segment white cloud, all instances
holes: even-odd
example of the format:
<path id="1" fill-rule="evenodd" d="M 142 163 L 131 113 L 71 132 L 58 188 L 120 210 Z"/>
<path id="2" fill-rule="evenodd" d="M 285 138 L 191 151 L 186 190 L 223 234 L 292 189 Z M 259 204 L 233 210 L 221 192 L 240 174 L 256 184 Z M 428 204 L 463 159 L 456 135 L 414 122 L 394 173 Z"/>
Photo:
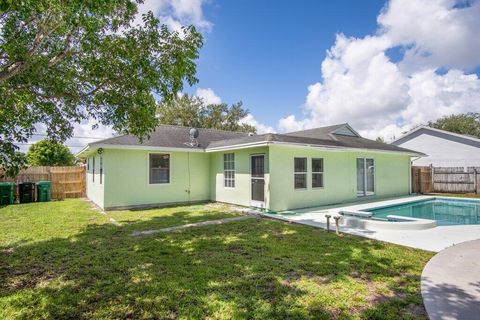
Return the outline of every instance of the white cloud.
<path id="1" fill-rule="evenodd" d="M 222 99 L 210 88 L 197 88 L 194 95 L 197 97 L 201 98 L 206 105 L 211 104 L 218 104 L 222 103 Z M 253 126 L 257 129 L 257 133 L 260 134 L 266 133 L 275 132 L 272 127 L 261 123 L 256 120 L 251 113 L 244 118 L 239 121 L 240 124 L 248 124 Z"/>
<path id="2" fill-rule="evenodd" d="M 271 133 L 275 132 L 273 128 L 270 126 L 260 123 L 256 120 L 252 114 L 249 114 L 244 118 L 240 120 L 240 124 L 248 124 L 254 126 L 257 130 L 257 134 Z"/>
<path id="3" fill-rule="evenodd" d="M 197 88 L 195 94 L 195 96 L 200 98 L 202 99 L 204 104 L 206 105 L 213 104 L 218 104 L 222 103 L 222 101 L 220 97 L 210 88 Z"/>
<path id="4" fill-rule="evenodd" d="M 480 110 L 480 81 L 476 74 L 468 74 L 469 70 L 480 65 L 480 38 L 476 34 L 480 28 L 480 2 L 474 2 L 471 6 L 457 7 L 454 1 L 417 1 L 391 0 L 378 17 L 379 26 L 376 34 L 360 38 L 354 38 L 339 34 L 335 42 L 322 63 L 321 74 L 323 80 L 309 86 L 304 108 L 305 115 L 304 119 L 297 119 L 292 115 L 280 119 L 277 126 L 282 130 L 289 131 L 318 126 L 345 122 L 349 122 L 365 136 L 373 138 L 379 135 L 389 139 L 415 126 L 446 115 Z M 398 62 L 389 58 L 389 49 L 395 49 L 401 55 Z M 437 70 L 448 70 L 441 73 Z"/>
<path id="5" fill-rule="evenodd" d="M 161 23 L 166 24 L 171 30 L 180 31 L 182 26 L 193 25 L 204 31 L 209 31 L 214 25 L 204 17 L 203 9 L 202 6 L 209 1 L 207 0 L 146 0 L 145 2 L 138 5 L 138 13 L 136 18 L 133 23 L 136 24 L 141 24 L 142 20 L 142 15 L 150 11 L 152 11 L 154 15 L 160 18 Z"/>
<path id="6" fill-rule="evenodd" d="M 473 1 L 470 7 L 462 8 L 456 5 L 466 1 L 442 0 L 433 1 L 429 0 L 396 0 L 390 2 L 383 12 L 378 17 L 378 21 L 381 31 L 386 34 L 391 41 L 399 45 L 408 46 L 405 56 L 404 63 L 408 65 L 412 64 L 418 68 L 425 67 L 441 67 L 467 69 L 477 67 L 480 63 L 480 38 L 477 33 L 480 28 L 480 2 Z"/>

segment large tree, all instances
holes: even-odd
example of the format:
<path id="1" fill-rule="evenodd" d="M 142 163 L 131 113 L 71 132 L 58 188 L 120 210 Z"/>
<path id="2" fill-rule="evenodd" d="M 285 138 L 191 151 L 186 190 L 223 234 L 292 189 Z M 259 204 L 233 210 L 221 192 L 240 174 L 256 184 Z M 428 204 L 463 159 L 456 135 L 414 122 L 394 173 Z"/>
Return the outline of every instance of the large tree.
<path id="1" fill-rule="evenodd" d="M 7 169 L 10 174 L 15 172 L 22 157 L 18 154 L 15 143 L 26 142 L 40 124 L 45 125 L 49 139 L 61 141 L 71 137 L 74 124 L 88 118 L 95 118 L 99 124 L 109 125 L 119 132 L 133 134 L 141 138 L 153 130 L 157 123 L 155 116 L 157 105 L 155 97 L 168 102 L 182 89 L 184 83 L 193 84 L 197 82 L 195 61 L 202 43 L 202 38 L 192 25 L 177 32 L 171 31 L 150 13 L 144 15 L 142 23 L 134 24 L 138 2 L 130 0 L 36 0 L 0 1 L 0 168 Z"/>
<path id="2" fill-rule="evenodd" d="M 475 113 L 471 112 L 469 113 L 446 116 L 439 119 L 433 122 L 429 122 L 428 126 L 439 129 L 461 134 L 464 134 L 474 136 L 480 138 L 480 113 Z"/>
<path id="3" fill-rule="evenodd" d="M 53 140 L 44 139 L 35 143 L 31 145 L 26 155 L 26 158 L 28 165 L 35 166 L 71 166 L 75 164 L 75 158 L 68 148 L 68 147 L 61 143 Z"/>
<path id="4" fill-rule="evenodd" d="M 201 98 L 185 94 L 173 100 L 165 101 L 159 105 L 157 113 L 159 122 L 163 124 L 168 124 L 202 128 L 207 128 L 223 130 L 249 132 L 256 133 L 256 127 L 245 123 L 241 123 L 241 119 L 245 118 L 249 113 L 248 109 L 243 108 L 242 101 L 229 106 L 225 103 L 215 104 L 205 104 Z"/>

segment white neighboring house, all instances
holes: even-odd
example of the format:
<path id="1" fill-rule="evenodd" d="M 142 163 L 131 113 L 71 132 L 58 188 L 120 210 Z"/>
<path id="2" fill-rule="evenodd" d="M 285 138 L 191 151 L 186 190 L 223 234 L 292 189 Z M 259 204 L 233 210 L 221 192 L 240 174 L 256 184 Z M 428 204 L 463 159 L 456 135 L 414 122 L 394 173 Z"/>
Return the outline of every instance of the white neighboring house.
<path id="1" fill-rule="evenodd" d="M 419 151 L 429 156 L 416 159 L 412 163 L 417 166 L 427 166 L 432 165 L 436 167 L 471 167 L 473 166 L 480 167 L 480 139 L 472 136 L 464 135 L 450 132 L 425 126 L 421 126 L 414 129 L 390 143 L 403 148 Z"/>

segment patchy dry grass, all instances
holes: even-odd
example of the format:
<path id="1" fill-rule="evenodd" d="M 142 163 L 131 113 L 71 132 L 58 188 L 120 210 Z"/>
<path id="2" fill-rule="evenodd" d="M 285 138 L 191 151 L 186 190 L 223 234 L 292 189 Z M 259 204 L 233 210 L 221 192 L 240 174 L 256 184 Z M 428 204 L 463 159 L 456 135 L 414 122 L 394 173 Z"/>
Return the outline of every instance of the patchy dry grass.
<path id="1" fill-rule="evenodd" d="M 87 203 L 77 200 L 59 202 L 18 205 L 0 208 L 0 319 L 31 319 L 86 318 L 105 319 L 200 318 L 221 319 L 238 318 L 261 319 L 361 319 L 426 318 L 420 294 L 420 274 L 431 253 L 346 235 L 339 236 L 309 227 L 268 220 L 247 220 L 221 225 L 189 229 L 179 232 L 143 237 L 129 237 L 131 230 L 152 229 L 152 223 L 156 226 L 169 226 L 193 219 L 206 220 L 232 214 L 222 207 L 202 206 L 184 206 L 142 211 L 137 218 L 134 211 L 112 213 L 126 225 L 118 227 L 108 223 L 108 217 L 92 210 Z"/>

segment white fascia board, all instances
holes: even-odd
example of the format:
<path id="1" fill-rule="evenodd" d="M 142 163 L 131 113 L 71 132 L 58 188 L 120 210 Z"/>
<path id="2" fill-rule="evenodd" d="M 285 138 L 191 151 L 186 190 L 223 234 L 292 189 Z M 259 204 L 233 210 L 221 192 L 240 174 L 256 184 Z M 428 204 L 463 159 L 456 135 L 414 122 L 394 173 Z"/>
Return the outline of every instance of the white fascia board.
<path id="1" fill-rule="evenodd" d="M 255 147 L 260 147 L 267 146 L 273 142 L 261 141 L 259 142 L 255 142 L 242 144 L 227 146 L 220 147 L 208 148 L 204 151 L 209 152 L 226 151 L 233 150 L 250 148 Z"/>
<path id="2" fill-rule="evenodd" d="M 403 151 L 394 151 L 378 149 L 356 148 L 344 147 L 336 146 L 320 145 L 302 144 L 292 143 L 278 142 L 274 142 L 271 144 L 286 146 L 301 147 L 305 147 L 316 148 L 329 151 L 338 152 L 350 152 L 354 151 L 359 152 L 359 151 L 364 152 L 388 153 L 391 154 L 401 154 L 413 156 L 418 157 L 425 157 L 428 156 L 420 153 Z"/>
<path id="3" fill-rule="evenodd" d="M 369 152 L 385 153 L 396 154 L 402 154 L 419 157 L 423 157 L 427 156 L 422 154 L 413 152 L 395 151 L 376 149 L 353 148 L 333 146 L 319 145 L 305 144 L 285 142 L 271 141 L 273 142 L 260 141 L 262 142 L 249 143 L 229 146 L 213 148 L 207 148 L 206 152 L 226 151 L 256 147 L 274 145 L 294 147 L 305 148 L 314 148 L 331 151 L 342 152 L 360 151 Z"/>
<path id="4" fill-rule="evenodd" d="M 85 147 L 81 149 L 78 153 L 75 154 L 75 157 L 80 158 L 81 158 L 85 155 L 86 156 L 89 150 L 90 151 L 91 149 L 89 145 L 86 145 Z"/>

